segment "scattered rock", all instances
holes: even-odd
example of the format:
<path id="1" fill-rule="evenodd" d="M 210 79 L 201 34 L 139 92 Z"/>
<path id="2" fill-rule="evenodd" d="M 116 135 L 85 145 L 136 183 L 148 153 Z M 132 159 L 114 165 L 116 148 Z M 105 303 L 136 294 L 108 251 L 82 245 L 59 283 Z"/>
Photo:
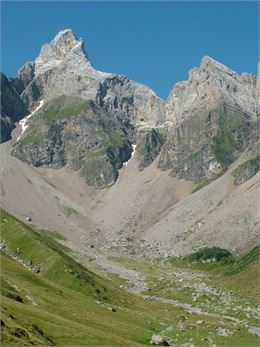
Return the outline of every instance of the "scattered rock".
<path id="1" fill-rule="evenodd" d="M 260 337 L 260 327 L 252 326 L 250 328 L 249 326 L 248 333 L 255 335 L 255 336 Z"/>
<path id="2" fill-rule="evenodd" d="M 233 333 L 229 330 L 225 328 L 218 327 L 216 330 L 217 334 L 220 336 L 222 336 L 227 337 L 232 335 Z"/>
<path id="3" fill-rule="evenodd" d="M 116 312 L 116 309 L 112 307 L 108 307 L 108 311 L 109 310 L 112 312 Z"/>
<path id="4" fill-rule="evenodd" d="M 196 324 L 200 325 L 205 324 L 205 321 L 203 320 L 197 320 Z"/>
<path id="5" fill-rule="evenodd" d="M 40 273 L 41 269 L 39 265 L 35 266 L 33 269 L 34 273 Z"/>
<path id="6" fill-rule="evenodd" d="M 153 334 L 150 342 L 151 345 L 168 346 L 170 346 L 169 342 L 167 341 L 165 337 L 161 335 Z"/>

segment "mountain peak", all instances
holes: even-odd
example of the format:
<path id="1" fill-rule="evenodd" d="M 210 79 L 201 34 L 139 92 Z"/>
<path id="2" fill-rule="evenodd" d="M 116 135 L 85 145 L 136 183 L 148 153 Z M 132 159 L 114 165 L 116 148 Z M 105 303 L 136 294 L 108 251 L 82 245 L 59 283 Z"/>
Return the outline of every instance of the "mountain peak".
<path id="1" fill-rule="evenodd" d="M 218 72 L 216 73 L 223 72 L 235 77 L 235 76 L 238 77 L 237 73 L 223 64 L 217 61 L 211 57 L 209 56 L 204 56 L 201 61 L 200 65 L 200 69 L 205 71 Z"/>
<path id="2" fill-rule="evenodd" d="M 80 40 L 77 39 L 75 33 L 70 29 L 67 29 L 63 30 L 58 32 L 58 33 L 51 42 L 50 45 L 53 45 L 51 46 L 56 47 L 57 50 L 62 51 L 65 53 L 69 52 L 71 48 L 72 48 L 82 40 Z"/>
<path id="3" fill-rule="evenodd" d="M 59 31 L 52 41 L 43 45 L 39 55 L 35 61 L 35 75 L 41 74 L 53 69 L 57 68 L 66 58 L 69 54 L 74 53 L 77 55 L 77 59 L 81 59 L 91 67 L 87 54 L 85 53 L 83 39 L 78 39 L 74 33 L 71 29 L 64 29 L 66 30 Z"/>
<path id="4" fill-rule="evenodd" d="M 76 36 L 72 29 L 66 29 L 59 31 L 54 38 L 53 41 L 57 41 L 56 42 L 60 40 L 64 40 L 72 38 L 76 39 Z"/>

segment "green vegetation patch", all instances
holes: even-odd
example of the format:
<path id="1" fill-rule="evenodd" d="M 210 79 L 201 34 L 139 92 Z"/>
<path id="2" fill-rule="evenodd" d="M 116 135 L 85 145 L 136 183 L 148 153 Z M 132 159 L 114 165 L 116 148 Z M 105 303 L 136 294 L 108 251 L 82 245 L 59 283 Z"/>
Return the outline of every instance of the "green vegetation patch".
<path id="1" fill-rule="evenodd" d="M 20 142 L 22 146 L 26 146 L 28 144 L 40 144 L 44 138 L 44 134 L 38 131 L 34 131 L 27 134 L 22 138 Z"/>
<path id="2" fill-rule="evenodd" d="M 218 162 L 222 164 L 223 168 L 227 168 L 229 164 L 233 162 L 233 153 L 235 149 L 239 149 L 241 145 L 240 141 L 236 139 L 234 134 L 240 132 L 244 132 L 246 136 L 245 120 L 242 116 L 238 114 L 228 113 L 227 115 L 220 118 L 219 124 L 219 128 L 217 134 L 213 139 L 213 150 L 216 158 Z"/>
<path id="3" fill-rule="evenodd" d="M 65 237 L 59 233 L 53 230 L 43 229 L 39 229 L 41 230 L 36 231 L 43 236 L 50 237 L 48 238 L 53 238 L 59 240 L 65 241 L 67 240 L 66 237 Z"/>
<path id="4" fill-rule="evenodd" d="M 256 247 L 252 249 L 252 250 L 242 257 L 237 259 L 231 266 L 227 269 L 226 274 L 231 275 L 238 274 L 245 270 L 247 267 L 256 262 L 260 260 L 260 246 L 256 246 Z"/>
<path id="5" fill-rule="evenodd" d="M 221 177 L 224 171 L 225 170 L 221 170 L 220 172 L 209 178 L 205 177 L 201 179 L 198 182 L 197 180 L 197 185 L 193 188 L 192 193 L 194 193 L 198 191 L 206 186 L 218 178 Z"/>
<path id="6" fill-rule="evenodd" d="M 98 158 L 106 155 L 107 153 L 106 148 L 100 148 L 96 150 L 89 153 L 89 157 L 92 158 Z"/>
<path id="7" fill-rule="evenodd" d="M 110 141 L 113 146 L 121 148 L 125 145 L 124 139 L 119 135 L 118 134 L 114 134 L 110 136 Z"/>
<path id="8" fill-rule="evenodd" d="M 77 215 L 78 213 L 78 211 L 77 211 L 73 208 L 70 206 L 63 206 L 64 210 L 65 213 L 67 217 L 70 217 L 72 215 Z"/>
<path id="9" fill-rule="evenodd" d="M 200 261 L 213 260 L 218 261 L 232 257 L 231 253 L 228 251 L 224 249 L 217 247 L 213 247 L 209 248 L 204 248 L 195 252 L 189 256 L 189 259 L 192 261 Z"/>
<path id="10" fill-rule="evenodd" d="M 61 97 L 56 98 L 49 103 L 48 107 L 45 111 L 43 116 L 46 120 L 50 122 L 59 119 L 66 119 L 79 114 L 83 111 L 90 108 L 92 103 L 91 100 L 84 100 L 79 98 L 73 97 L 63 96 L 59 96 Z"/>
<path id="11" fill-rule="evenodd" d="M 174 267 L 181 268 L 186 268 L 205 272 L 211 275 L 211 281 L 216 285 L 242 293 L 244 296 L 254 304 L 259 304 L 260 290 L 259 284 L 260 274 L 260 269 L 259 265 L 260 257 L 260 246 L 256 246 L 256 247 L 243 256 L 237 257 L 232 255 L 228 256 L 229 251 L 224 250 L 216 253 L 220 253 L 220 261 L 192 261 L 192 255 L 181 258 L 171 257 L 170 262 Z M 202 255 L 205 254 L 203 250 Z"/>
<path id="12" fill-rule="evenodd" d="M 260 155 L 248 160 L 236 168 L 232 173 L 235 179 L 234 180 L 234 185 L 238 185 L 245 182 L 251 178 L 259 171 L 260 161 Z"/>
<path id="13" fill-rule="evenodd" d="M 207 178 L 204 178 L 200 180 L 197 185 L 193 188 L 192 193 L 194 193 L 198 191 L 208 185 L 211 181 L 211 180 Z"/>

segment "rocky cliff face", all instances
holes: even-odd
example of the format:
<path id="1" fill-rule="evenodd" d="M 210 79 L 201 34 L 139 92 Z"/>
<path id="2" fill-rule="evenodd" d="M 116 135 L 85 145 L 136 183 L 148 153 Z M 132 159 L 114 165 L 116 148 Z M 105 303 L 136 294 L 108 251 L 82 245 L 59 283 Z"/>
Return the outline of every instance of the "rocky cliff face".
<path id="1" fill-rule="evenodd" d="M 41 99 L 49 100 L 62 95 L 76 95 L 88 100 L 94 100 L 103 108 L 107 111 L 114 111 L 124 113 L 124 115 L 137 122 L 146 122 L 153 126 L 161 123 L 165 120 L 164 109 L 164 102 L 159 98 L 155 94 L 152 90 L 125 77 L 114 74 L 101 72 L 95 69 L 92 65 L 85 51 L 82 39 L 78 40 L 73 32 L 69 29 L 58 33 L 54 39 L 48 44 L 44 45 L 34 63 L 30 63 L 30 69 L 27 64 L 23 70 L 19 72 L 15 82 L 17 86 L 22 84 L 26 87 L 22 90 L 21 96 L 31 110 L 35 107 L 35 103 Z M 27 85 L 23 80 L 30 81 Z"/>
<path id="2" fill-rule="evenodd" d="M 19 95 L 13 87 L 12 85 L 5 75 L 1 73 L 0 75 L 1 81 L 1 126 L 0 143 L 9 140 L 11 137 L 11 130 L 15 128 L 15 123 L 25 116 L 27 112 L 27 110 L 24 104 Z"/>
<path id="3" fill-rule="evenodd" d="M 45 106 L 34 115 L 33 119 L 28 120 L 26 124 L 28 128 L 22 135 L 12 152 L 16 156 L 22 160 L 35 166 L 41 166 L 60 167 L 66 165 L 80 172 L 85 178 L 87 183 L 98 188 L 103 188 L 112 184 L 117 178 L 119 168 L 130 158 L 132 150 L 131 144 L 135 141 L 135 130 L 139 125 L 151 128 L 163 123 L 165 119 L 164 102 L 150 89 L 119 75 L 101 72 L 94 69 L 84 49 L 83 40 L 77 39 L 74 33 L 70 29 L 59 32 L 50 43 L 43 46 L 35 62 L 25 64 L 16 77 L 11 82 L 23 101 L 31 111 L 36 108 L 40 100 L 44 100 Z M 88 108 L 81 105 L 92 105 Z"/>
<path id="4" fill-rule="evenodd" d="M 33 117 L 28 129 L 15 145 L 11 153 L 23 161 L 35 166 L 39 166 L 56 168 L 60 168 L 66 165 L 72 169 L 79 172 L 84 178 L 87 184 L 91 185 L 97 188 L 103 188 L 109 186 L 114 183 L 117 178 L 117 170 L 121 168 L 124 162 L 130 158 L 132 150 L 131 143 L 133 139 L 131 124 L 126 120 L 118 119 L 116 115 L 113 116 L 100 108 L 90 100 L 84 100 L 77 97 L 60 96 L 44 104 Z"/>
<path id="5" fill-rule="evenodd" d="M 237 109 L 249 117 L 255 119 L 256 115 L 256 77 L 250 74 L 245 73 L 239 75 L 230 69 L 211 58 L 207 56 L 203 58 L 199 67 L 190 70 L 188 81 L 182 82 L 175 85 L 168 98 L 166 116 L 167 120 L 174 121 L 178 123 L 187 118 L 200 112 L 201 110 L 210 112 L 216 108 L 220 104 L 224 104 Z"/>
<path id="6" fill-rule="evenodd" d="M 173 175 L 193 180 L 198 180 L 204 177 L 215 177 L 225 170 L 244 150 L 254 148 L 258 141 L 256 95 L 256 78 L 249 74 L 239 75 L 221 64 L 208 57 L 204 57 L 199 68 L 192 69 L 189 74 L 189 80 L 176 85 L 170 94 L 166 106 L 166 120 L 165 131 L 167 135 L 167 141 L 162 150 L 158 166 L 163 169 L 171 169 Z"/>
<path id="7" fill-rule="evenodd" d="M 17 92 L 20 96 L 28 84 L 32 81 L 35 75 L 34 70 L 35 72 L 35 63 L 33 62 L 29 62 L 25 64 L 24 65 L 18 72 L 17 77 L 13 78 L 10 78 L 10 81 L 13 87 Z"/>
<path id="8" fill-rule="evenodd" d="M 230 69 L 208 57 L 204 57 L 199 67 L 190 71 L 188 81 L 176 84 L 165 103 L 152 90 L 123 76 L 97 71 L 91 63 L 85 51 L 83 41 L 77 38 L 71 30 L 67 29 L 58 33 L 50 43 L 44 45 L 35 61 L 25 64 L 14 79 L 7 81 L 14 92 L 30 111 L 35 110 L 41 100 L 45 105 L 26 122 L 26 129 L 12 151 L 13 155 L 32 165 L 58 168 L 66 165 L 80 172 L 88 184 L 98 188 L 104 188 L 114 183 L 118 175 L 118 169 L 130 158 L 133 144 L 137 144 L 137 157 L 140 169 L 145 169 L 159 154 L 158 167 L 163 170 L 171 170 L 172 175 L 190 180 L 213 179 L 222 173 L 243 151 L 256 148 L 258 137 L 257 117 L 258 113 L 257 100 L 259 85 L 255 77 L 249 74 L 238 75 Z"/>

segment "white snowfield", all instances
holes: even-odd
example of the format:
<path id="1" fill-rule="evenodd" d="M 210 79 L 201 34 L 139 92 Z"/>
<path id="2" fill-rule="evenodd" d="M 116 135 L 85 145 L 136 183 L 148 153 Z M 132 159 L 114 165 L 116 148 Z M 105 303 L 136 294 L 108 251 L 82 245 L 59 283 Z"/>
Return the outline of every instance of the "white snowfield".
<path id="1" fill-rule="evenodd" d="M 133 152 L 132 150 L 131 156 L 129 160 L 126 162 L 122 164 L 126 166 L 128 165 L 128 162 L 129 164 L 132 159 L 135 153 L 136 147 L 137 146 L 133 144 L 132 146 Z"/>
<path id="2" fill-rule="evenodd" d="M 19 121 L 20 127 L 21 125 L 21 131 L 20 135 L 17 139 L 17 141 L 19 140 L 29 125 L 27 123 L 28 120 L 43 106 L 44 102 L 44 100 L 41 100 L 39 104 L 34 111 L 27 116 L 23 118 L 23 119 Z"/>

